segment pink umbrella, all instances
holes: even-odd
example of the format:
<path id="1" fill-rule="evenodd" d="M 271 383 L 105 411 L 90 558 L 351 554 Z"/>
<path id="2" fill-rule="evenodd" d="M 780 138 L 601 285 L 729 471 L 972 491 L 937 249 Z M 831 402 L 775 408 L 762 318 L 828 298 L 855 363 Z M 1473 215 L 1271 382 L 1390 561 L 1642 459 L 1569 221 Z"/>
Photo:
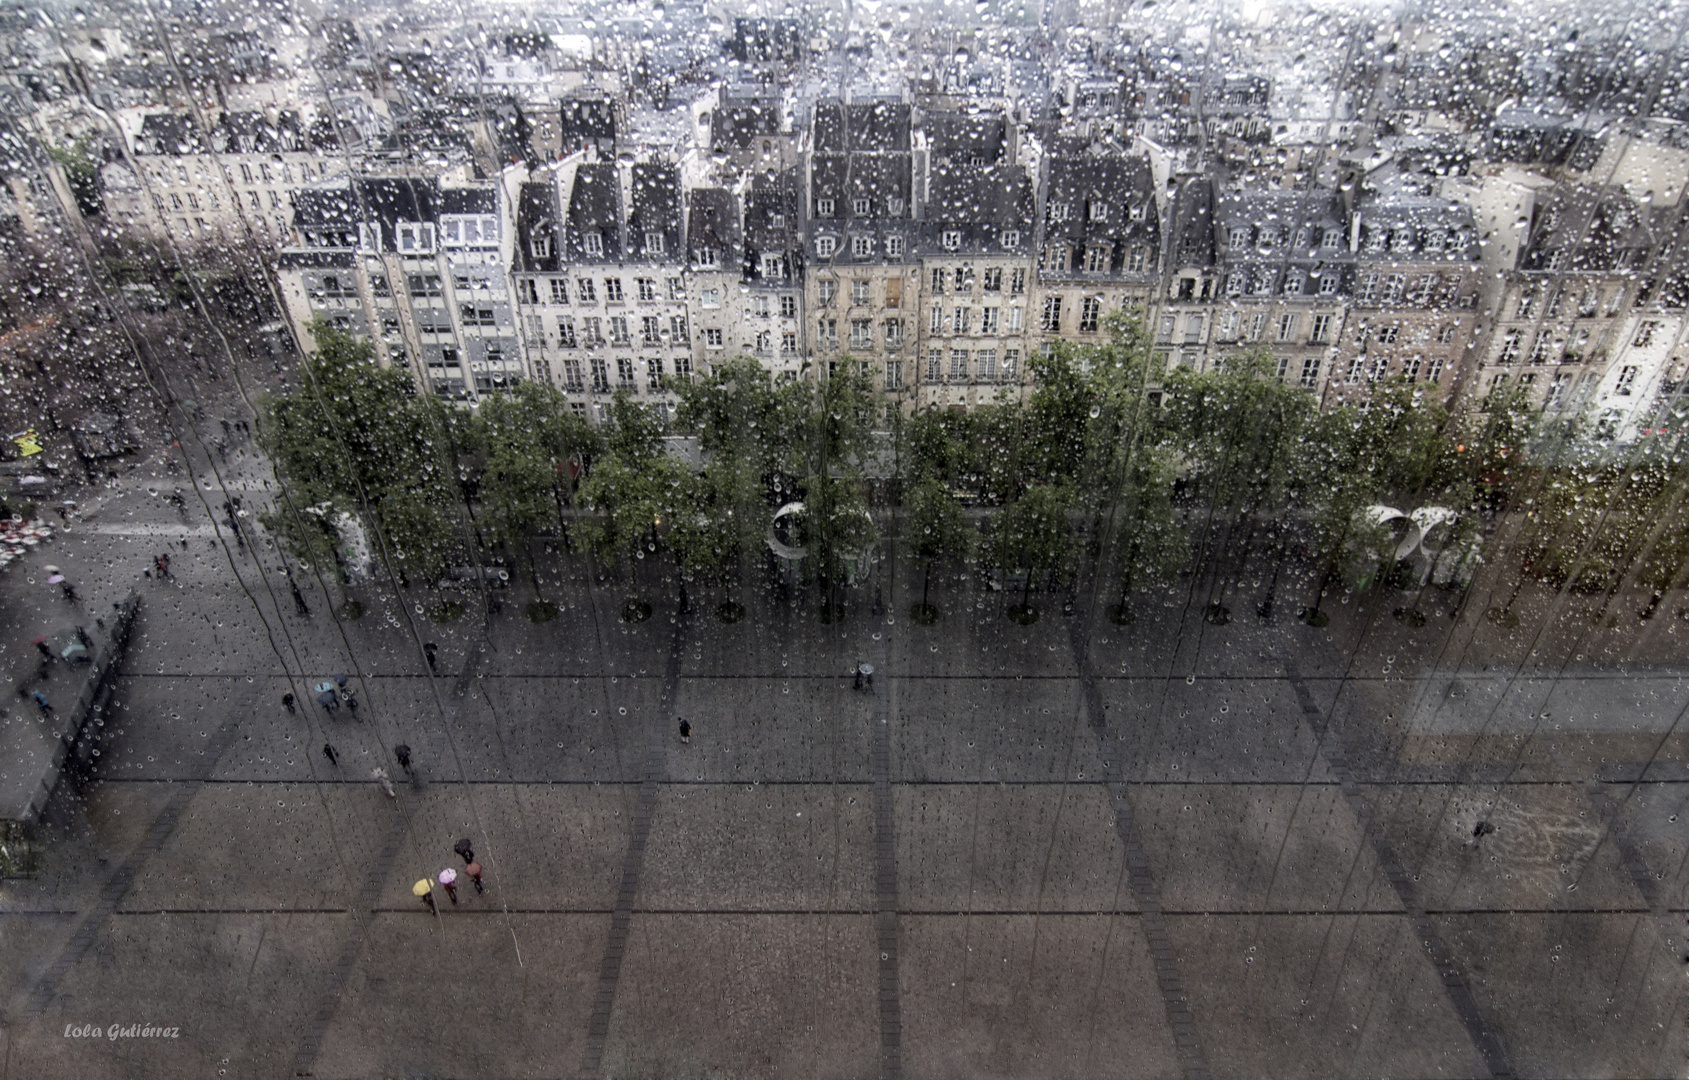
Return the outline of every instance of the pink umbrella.
<path id="1" fill-rule="evenodd" d="M 454 884 L 457 877 L 457 872 L 452 869 L 448 868 L 442 870 L 439 875 L 439 881 L 444 885 Z"/>
<path id="2" fill-rule="evenodd" d="M 53 574 L 47 579 L 49 584 L 57 584 L 63 582 L 65 579 L 63 575 L 55 573 Z"/>

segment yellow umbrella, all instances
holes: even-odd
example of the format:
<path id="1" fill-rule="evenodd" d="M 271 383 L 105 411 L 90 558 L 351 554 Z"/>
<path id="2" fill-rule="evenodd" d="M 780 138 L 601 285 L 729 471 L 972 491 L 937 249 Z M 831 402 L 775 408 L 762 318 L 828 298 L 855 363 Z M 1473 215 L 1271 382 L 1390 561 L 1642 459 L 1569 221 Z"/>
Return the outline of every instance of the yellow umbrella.
<path id="1" fill-rule="evenodd" d="M 429 894 L 432 888 L 432 881 L 428 878 L 424 878 L 417 881 L 413 886 L 413 895 L 419 897 L 423 897 Z"/>

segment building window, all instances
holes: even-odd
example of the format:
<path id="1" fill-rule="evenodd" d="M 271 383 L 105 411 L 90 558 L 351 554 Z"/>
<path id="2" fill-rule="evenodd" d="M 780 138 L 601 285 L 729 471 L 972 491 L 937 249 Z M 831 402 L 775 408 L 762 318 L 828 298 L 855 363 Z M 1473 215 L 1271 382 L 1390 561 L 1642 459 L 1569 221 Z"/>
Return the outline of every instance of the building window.
<path id="1" fill-rule="evenodd" d="M 536 281 L 530 278 L 525 278 L 518 281 L 520 299 L 522 303 L 533 305 L 539 303 L 539 296 Z"/>
<path id="2" fill-rule="evenodd" d="M 885 363 L 885 390 L 890 391 L 898 391 L 902 389 L 902 361 L 891 360 Z"/>
<path id="3" fill-rule="evenodd" d="M 772 310 L 770 298 L 766 295 L 759 294 L 752 297 L 752 316 L 766 319 L 769 318 Z"/>
<path id="4" fill-rule="evenodd" d="M 1376 336 L 1379 343 L 1385 345 L 1393 345 L 1398 342 L 1400 334 L 1400 326 L 1382 326 L 1377 329 Z"/>
<path id="5" fill-rule="evenodd" d="M 607 303 L 622 303 L 625 299 L 621 278 L 605 278 L 604 283 Z"/>
<path id="6" fill-rule="evenodd" d="M 1004 352 L 1001 374 L 1002 381 L 1012 381 L 1016 378 L 1018 366 L 1019 354 L 1019 349 L 1009 349 Z"/>
<path id="7" fill-rule="evenodd" d="M 657 298 L 656 283 L 654 279 L 640 277 L 636 279 L 636 284 L 639 300 L 643 302 L 655 302 Z"/>
<path id="8" fill-rule="evenodd" d="M 564 315 L 557 320 L 558 334 L 558 343 L 560 347 L 572 349 L 576 347 L 576 337 L 573 319 Z"/>
<path id="9" fill-rule="evenodd" d="M 781 318 L 796 318 L 796 297 L 792 294 L 782 294 L 779 298 L 779 311 Z"/>
<path id="10" fill-rule="evenodd" d="M 941 242 L 944 249 L 950 251 L 954 251 L 959 249 L 961 245 L 961 232 L 958 230 L 943 230 L 941 238 Z"/>
<path id="11" fill-rule="evenodd" d="M 1171 343 L 1176 325 L 1176 315 L 1163 315 L 1160 319 L 1157 336 L 1157 343 Z"/>
<path id="12" fill-rule="evenodd" d="M 1266 312 L 1256 312 L 1250 316 L 1248 339 L 1252 341 L 1259 341 L 1264 334 L 1267 318 Z"/>
<path id="13" fill-rule="evenodd" d="M 851 305 L 866 305 L 870 303 L 870 292 L 869 281 L 862 279 L 852 280 L 851 295 Z"/>
<path id="14" fill-rule="evenodd" d="M 609 319 L 611 342 L 616 345 L 628 345 L 631 341 L 627 316 L 614 316 Z"/>
<path id="15" fill-rule="evenodd" d="M 797 335 L 795 331 L 784 331 L 781 336 L 781 352 L 789 356 L 796 353 L 797 349 Z"/>
<path id="16" fill-rule="evenodd" d="M 645 345 L 657 345 L 660 341 L 659 318 L 655 316 L 645 316 L 641 318 L 642 328 L 642 340 Z"/>
<path id="17" fill-rule="evenodd" d="M 634 371 L 634 361 L 630 358 L 618 358 L 616 362 L 618 375 L 618 389 L 627 390 L 635 390 Z"/>
<path id="18" fill-rule="evenodd" d="M 979 351 L 977 355 L 976 372 L 978 379 L 983 382 L 995 382 L 997 373 L 997 353 L 995 349 L 985 349 Z"/>
<path id="19" fill-rule="evenodd" d="M 1650 320 L 1642 322 L 1639 326 L 1633 342 L 1634 347 L 1647 347 L 1651 344 L 1659 326 L 1659 322 Z"/>
<path id="20" fill-rule="evenodd" d="M 823 307 L 831 305 L 836 295 L 837 282 L 833 280 L 821 280 L 817 282 L 818 304 Z"/>
<path id="21" fill-rule="evenodd" d="M 704 340 L 706 347 L 712 349 L 719 349 L 723 347 L 723 331 L 718 328 L 709 328 L 704 331 L 705 336 Z"/>
<path id="22" fill-rule="evenodd" d="M 837 349 L 839 344 L 837 319 L 827 318 L 818 321 L 818 334 L 822 348 Z"/>
<path id="23" fill-rule="evenodd" d="M 597 317 L 588 317 L 583 320 L 582 329 L 585 344 L 589 347 L 596 347 L 604 344 L 601 320 Z"/>
<path id="24" fill-rule="evenodd" d="M 898 320 L 885 320 L 884 324 L 886 348 L 891 351 L 901 347 L 902 341 L 902 323 Z"/>
<path id="25" fill-rule="evenodd" d="M 854 350 L 864 350 L 873 348 L 872 321 L 867 319 L 853 319 L 850 323 L 850 347 Z"/>
<path id="26" fill-rule="evenodd" d="M 928 351 L 925 378 L 928 383 L 939 383 L 942 378 L 942 358 L 943 354 L 941 349 L 934 348 Z"/>
<path id="27" fill-rule="evenodd" d="M 1333 318 L 1332 314 L 1314 314 L 1309 340 L 1309 344 L 1323 344 L 1327 342 Z"/>
<path id="28" fill-rule="evenodd" d="M 1078 330 L 1083 333 L 1095 332 L 1098 327 L 1101 303 L 1100 299 L 1093 297 L 1082 298 Z"/>
<path id="29" fill-rule="evenodd" d="M 658 358 L 647 359 L 647 385 L 651 391 L 660 391 L 664 385 L 664 365 L 662 359 Z"/>
<path id="30" fill-rule="evenodd" d="M 1299 381 L 1301 386 L 1306 389 L 1314 389 L 1318 383 L 1320 368 L 1320 361 L 1318 357 L 1309 357 L 1304 360 Z"/>
<path id="31" fill-rule="evenodd" d="M 1000 309 L 996 307 L 986 307 L 982 309 L 981 334 L 986 335 L 994 335 L 998 333 L 1000 322 Z"/>
<path id="32" fill-rule="evenodd" d="M 551 257 L 553 237 L 548 233 L 536 233 L 530 237 L 530 251 L 533 258 L 540 259 L 547 259 Z"/>
<path id="33" fill-rule="evenodd" d="M 1398 305 L 1402 303 L 1404 296 L 1406 281 L 1406 276 L 1402 274 L 1390 274 L 1386 280 L 1384 292 L 1384 302 L 1388 305 Z"/>
<path id="34" fill-rule="evenodd" d="M 1226 292 L 1228 296 L 1236 297 L 1242 295 L 1247 277 L 1247 271 L 1240 269 L 1235 269 L 1228 272 L 1226 282 Z"/>
<path id="35" fill-rule="evenodd" d="M 1367 273 L 1360 275 L 1356 297 L 1356 303 L 1371 305 L 1378 302 L 1382 280 L 1382 275 L 1375 273 Z"/>
<path id="36" fill-rule="evenodd" d="M 852 213 L 857 216 L 865 216 L 869 214 L 871 209 L 871 204 L 870 199 L 859 197 L 852 200 Z"/>
<path id="37" fill-rule="evenodd" d="M 1025 268 L 1013 268 L 1011 271 L 1011 285 L 1010 290 L 1011 294 L 1021 294 L 1025 292 L 1026 286 L 1026 272 Z"/>
<path id="38" fill-rule="evenodd" d="M 1062 298 L 1058 296 L 1051 296 L 1045 298 L 1041 325 L 1041 329 L 1046 332 L 1060 332 Z"/>
<path id="39" fill-rule="evenodd" d="M 816 237 L 815 243 L 817 256 L 824 259 L 831 258 L 836 250 L 836 238 L 828 236 Z"/>
<path id="40" fill-rule="evenodd" d="M 1615 385 L 1615 393 L 1620 396 L 1632 396 L 1633 388 L 1639 372 L 1639 366 L 1628 365 L 1621 368 L 1618 379 Z"/>
<path id="41" fill-rule="evenodd" d="M 467 326 L 495 326 L 494 311 L 490 305 L 464 304 L 460 306 L 460 313 L 463 323 Z"/>
<path id="42" fill-rule="evenodd" d="M 867 236 L 857 235 L 852 238 L 852 255 L 856 258 L 869 258 L 873 252 L 873 239 Z"/>
<path id="43" fill-rule="evenodd" d="M 589 279 L 581 279 L 576 283 L 578 303 L 591 304 L 596 302 L 596 290 L 594 282 Z"/>
<path id="44" fill-rule="evenodd" d="M 1533 342 L 1533 347 L 1530 357 L 1530 363 L 1535 364 L 1545 363 L 1551 351 L 1553 342 L 1551 333 L 1545 330 L 1538 333 Z"/>
<path id="45" fill-rule="evenodd" d="M 1019 230 L 1004 230 L 1001 236 L 1001 242 L 1004 249 L 1009 250 L 1016 250 L 1020 247 L 1021 237 Z"/>
<path id="46" fill-rule="evenodd" d="M 1071 213 L 1071 205 L 1064 202 L 1051 202 L 1048 209 L 1050 222 L 1064 222 L 1070 219 Z"/>
<path id="47" fill-rule="evenodd" d="M 550 278 L 550 293 L 552 302 L 558 304 L 568 304 L 567 279 L 562 278 Z"/>
<path id="48" fill-rule="evenodd" d="M 1093 244 L 1086 249 L 1085 258 L 1085 269 L 1089 272 L 1105 272 L 1109 269 L 1112 252 L 1108 245 L 1097 245 Z"/>
<path id="49" fill-rule="evenodd" d="M 1184 343 L 1188 345 L 1200 344 L 1205 320 L 1204 313 L 1191 313 L 1186 316 Z"/>
<path id="50" fill-rule="evenodd" d="M 670 316 L 671 337 L 674 344 L 679 345 L 689 344 L 687 317 L 682 315 Z"/>
<path id="51" fill-rule="evenodd" d="M 1338 275 L 1333 271 L 1326 271 L 1319 276 L 1318 295 L 1325 296 L 1335 295 L 1339 282 Z"/>
<path id="52" fill-rule="evenodd" d="M 1128 271 L 1134 273 L 1142 272 L 1145 268 L 1147 259 L 1147 249 L 1141 246 L 1131 248 L 1128 263 Z"/>
<path id="53" fill-rule="evenodd" d="M 966 349 L 951 349 L 950 354 L 949 381 L 954 382 L 965 382 L 968 377 L 968 363 L 969 355 Z"/>
<path id="54" fill-rule="evenodd" d="M 931 307 L 929 322 L 929 334 L 940 334 L 944 332 L 944 310 L 942 306 L 936 304 Z"/>
<path id="55" fill-rule="evenodd" d="M 644 244 L 644 252 L 648 255 L 663 255 L 666 250 L 666 241 L 663 233 L 659 231 L 646 231 L 643 236 Z"/>
<path id="56" fill-rule="evenodd" d="M 769 331 L 761 331 L 757 333 L 755 341 L 755 352 L 760 355 L 766 355 L 772 351 L 772 333 Z"/>
<path id="57" fill-rule="evenodd" d="M 1286 295 L 1297 296 L 1302 294 L 1304 286 L 1304 276 L 1301 271 L 1293 269 L 1286 272 L 1283 290 Z"/>
<path id="58" fill-rule="evenodd" d="M 1443 344 L 1452 344 L 1455 340 L 1458 328 L 1457 324 L 1449 323 L 1440 328 L 1437 338 L 1438 343 Z"/>
<path id="59" fill-rule="evenodd" d="M 893 216 L 900 216 L 904 214 L 905 210 L 905 200 L 901 197 L 893 196 L 888 198 L 887 203 L 888 213 Z"/>
<path id="60" fill-rule="evenodd" d="M 591 231 L 583 234 L 583 247 L 587 255 L 597 257 L 602 256 L 604 252 L 602 233 L 595 231 Z"/>
<path id="61" fill-rule="evenodd" d="M 407 284 L 411 297 L 438 297 L 442 295 L 442 280 L 437 274 L 413 274 L 407 276 Z"/>
<path id="62" fill-rule="evenodd" d="M 582 392 L 584 388 L 581 365 L 579 360 L 571 358 L 564 361 L 564 372 L 565 390 L 572 392 Z"/>
<path id="63" fill-rule="evenodd" d="M 685 299 L 685 292 L 683 279 L 679 277 L 668 277 L 667 281 L 668 299 L 672 301 L 681 301 Z"/>
<path id="64" fill-rule="evenodd" d="M 821 218 L 833 218 L 835 211 L 835 201 L 830 198 L 821 198 L 817 200 L 817 216 Z"/>
<path id="65" fill-rule="evenodd" d="M 762 277 L 769 279 L 785 278 L 784 257 L 778 254 L 764 254 L 761 260 L 761 268 Z"/>
<path id="66" fill-rule="evenodd" d="M 886 257 L 894 259 L 902 258 L 905 250 L 903 236 L 891 236 L 886 238 Z"/>

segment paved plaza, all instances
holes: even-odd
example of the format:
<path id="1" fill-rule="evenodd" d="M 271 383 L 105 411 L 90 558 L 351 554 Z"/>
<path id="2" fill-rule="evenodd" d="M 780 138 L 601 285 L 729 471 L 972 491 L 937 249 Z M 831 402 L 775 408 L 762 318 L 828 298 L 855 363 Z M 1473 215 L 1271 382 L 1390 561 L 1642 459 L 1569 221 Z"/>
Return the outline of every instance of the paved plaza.
<path id="1" fill-rule="evenodd" d="M 840 623 L 821 624 L 808 597 L 747 594 L 750 617 L 722 625 L 706 595 L 687 613 L 655 589 L 649 622 L 618 619 L 626 588 L 569 562 L 543 584 L 561 617 L 536 626 L 522 615 L 531 590 L 520 580 L 498 614 L 440 625 L 371 587 L 354 622 L 307 578 L 308 617 L 297 613 L 274 551 L 244 552 L 199 509 L 184 522 L 134 479 L 0 582 L 9 679 L 32 665 L 29 627 L 56 614 L 38 566 L 63 563 L 93 614 L 138 588 L 141 607 L 93 775 L 64 781 L 47 813 L 39 875 L 0 884 L 4 1077 L 1169 1077 L 1675 1077 L 1685 1074 L 1686 769 L 1684 619 L 1605 619 L 1599 599 L 1524 593 L 1512 630 L 1483 618 L 1485 588 L 1450 618 L 1457 593 L 1428 592 L 1423 628 L 1392 618 L 1400 592 L 1332 603 L 1329 628 L 1254 617 L 1254 594 L 1227 598 L 1243 615 L 1223 627 L 1202 621 L 1207 586 L 1143 603 L 1133 625 L 1116 627 L 1088 597 L 1037 596 L 1044 617 L 1026 628 L 1003 618 L 1004 595 L 952 576 L 933 589 L 946 617 L 927 628 L 905 618 L 919 572 L 883 562 Z M 455 864 L 458 838 L 471 837 L 488 886 L 430 914 L 410 885 Z M 311 686 L 345 672 L 361 707 L 325 713 Z M 173 581 L 139 576 L 167 543 L 175 552 Z M 108 1036 L 112 1024 L 177 1029 L 176 1037 Z M 411 746 L 419 781 L 406 783 L 393 755 Z M 856 663 L 875 665 L 871 690 L 851 688 Z M 379 766 L 399 781 L 393 799 L 370 776 Z M 440 645 L 433 676 L 422 643 Z"/>

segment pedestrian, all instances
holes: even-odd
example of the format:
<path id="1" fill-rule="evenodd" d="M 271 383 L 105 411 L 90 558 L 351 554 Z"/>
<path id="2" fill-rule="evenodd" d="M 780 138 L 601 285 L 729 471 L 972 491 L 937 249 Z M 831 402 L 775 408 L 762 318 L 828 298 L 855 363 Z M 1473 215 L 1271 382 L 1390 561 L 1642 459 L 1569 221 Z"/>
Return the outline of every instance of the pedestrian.
<path id="1" fill-rule="evenodd" d="M 284 707 L 290 715 L 296 715 L 295 702 L 294 696 L 290 691 L 283 695 L 281 700 Z"/>
<path id="2" fill-rule="evenodd" d="M 437 661 L 436 654 L 437 648 L 436 644 L 429 642 L 424 645 L 425 656 L 430 669 L 431 673 L 437 673 Z"/>
<path id="3" fill-rule="evenodd" d="M 322 749 L 324 756 L 330 761 L 331 765 L 338 766 L 338 756 L 334 747 L 329 743 L 325 743 Z"/>
<path id="4" fill-rule="evenodd" d="M 47 643 L 45 637 L 34 639 L 34 644 L 47 662 L 50 662 L 55 656 Z"/>
<path id="5" fill-rule="evenodd" d="M 871 664 L 861 664 L 860 671 L 863 676 L 866 690 L 872 692 L 872 682 L 874 670 Z"/>
<path id="6" fill-rule="evenodd" d="M 473 851 L 470 838 L 462 838 L 453 845 L 453 850 L 462 857 L 466 865 L 476 862 Z"/>
<path id="7" fill-rule="evenodd" d="M 357 708 L 357 699 L 355 693 L 348 691 L 344 693 L 344 699 L 347 706 L 355 716 Z"/>
<path id="8" fill-rule="evenodd" d="M 478 894 L 484 894 L 485 891 L 482 879 L 482 866 L 477 862 L 470 862 L 466 867 L 464 873 L 470 878 L 474 885 Z"/>
<path id="9" fill-rule="evenodd" d="M 396 792 L 385 769 L 377 767 L 371 770 L 371 778 L 380 784 L 387 796 L 396 799 Z"/>
<path id="10" fill-rule="evenodd" d="M 318 701 L 326 710 L 331 712 L 339 708 L 339 702 L 338 697 L 333 690 L 324 690 L 318 693 Z"/>
<path id="11" fill-rule="evenodd" d="M 158 557 L 161 565 L 161 571 L 164 577 L 170 577 L 171 559 L 169 553 L 165 552 Z"/>
<path id="12" fill-rule="evenodd" d="M 289 575 L 289 582 L 290 588 L 296 607 L 296 613 L 307 618 L 311 612 L 296 581 Z"/>
<path id="13" fill-rule="evenodd" d="M 690 723 L 686 719 L 681 719 L 678 726 L 680 739 L 683 744 L 689 744 L 690 739 L 691 727 Z"/>
<path id="14" fill-rule="evenodd" d="M 413 895 L 417 896 L 428 908 L 436 917 L 439 913 L 432 895 L 432 881 L 426 877 L 413 884 Z"/>
<path id="15" fill-rule="evenodd" d="M 411 748 L 406 744 L 399 744 L 394 747 L 395 757 L 407 776 L 414 777 L 411 758 Z"/>
<path id="16" fill-rule="evenodd" d="M 153 568 L 161 580 L 166 576 L 166 571 L 164 567 L 163 557 L 159 555 L 155 555 L 154 559 Z"/>
<path id="17" fill-rule="evenodd" d="M 343 674 L 336 674 L 333 678 L 335 683 L 342 691 L 346 690 L 348 679 L 347 675 Z"/>
<path id="18" fill-rule="evenodd" d="M 859 691 L 863 689 L 863 673 L 860 664 L 855 667 L 853 689 Z"/>
<path id="19" fill-rule="evenodd" d="M 189 548 L 189 544 L 188 539 L 184 537 L 180 542 L 183 549 L 186 550 Z"/>
<path id="20" fill-rule="evenodd" d="M 450 868 L 446 868 L 439 873 L 438 878 L 451 901 L 455 906 L 458 902 L 455 884 L 457 875 L 456 871 Z"/>
<path id="21" fill-rule="evenodd" d="M 53 709 L 47 698 L 41 690 L 37 689 L 32 692 L 32 696 L 42 712 L 52 714 Z"/>

